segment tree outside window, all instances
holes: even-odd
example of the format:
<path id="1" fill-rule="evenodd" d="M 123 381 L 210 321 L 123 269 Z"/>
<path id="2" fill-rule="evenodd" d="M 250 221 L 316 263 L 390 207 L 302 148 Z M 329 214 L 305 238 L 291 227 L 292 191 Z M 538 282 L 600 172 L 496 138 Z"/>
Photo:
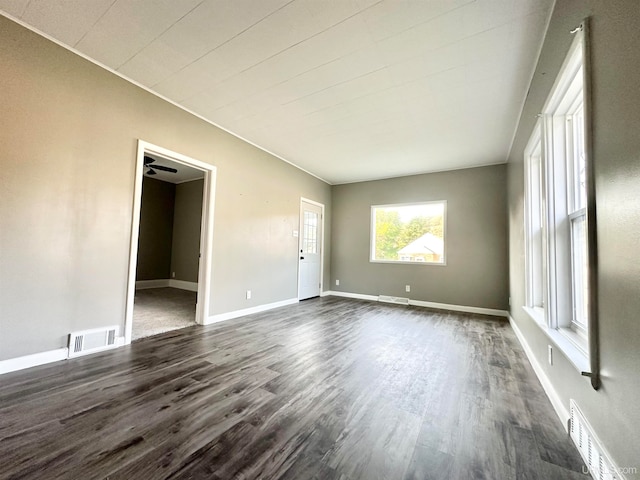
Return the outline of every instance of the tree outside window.
<path id="1" fill-rule="evenodd" d="M 433 264 L 445 264 L 445 256 L 444 239 L 445 233 L 445 201 L 413 204 L 372 206 L 372 235 L 371 262 L 391 262 Z"/>

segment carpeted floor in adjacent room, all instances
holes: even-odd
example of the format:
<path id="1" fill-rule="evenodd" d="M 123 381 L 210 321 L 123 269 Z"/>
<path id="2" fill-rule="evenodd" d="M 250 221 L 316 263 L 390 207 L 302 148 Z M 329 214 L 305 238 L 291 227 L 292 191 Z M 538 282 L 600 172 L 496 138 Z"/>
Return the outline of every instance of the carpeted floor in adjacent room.
<path id="1" fill-rule="evenodd" d="M 195 314 L 197 293 L 185 290 L 170 288 L 154 288 L 150 289 L 136 290 L 133 320 L 133 330 L 132 339 L 135 340 L 173 330 L 195 325 Z"/>

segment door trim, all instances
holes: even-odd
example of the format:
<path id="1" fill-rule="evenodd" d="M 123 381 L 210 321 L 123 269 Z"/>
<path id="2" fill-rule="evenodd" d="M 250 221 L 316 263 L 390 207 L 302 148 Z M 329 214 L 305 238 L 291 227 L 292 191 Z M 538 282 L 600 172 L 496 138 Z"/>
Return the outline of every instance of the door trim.
<path id="1" fill-rule="evenodd" d="M 299 221 L 298 223 L 299 227 L 298 234 L 298 243 L 296 252 L 296 256 L 298 268 L 297 284 L 297 296 L 300 300 L 301 277 L 300 279 L 301 271 L 299 258 L 300 256 L 300 251 L 302 243 L 303 228 L 302 221 L 302 203 L 305 202 L 321 208 L 321 218 L 322 236 L 320 246 L 320 296 L 322 295 L 324 284 L 324 266 L 325 240 L 325 205 L 321 203 L 304 197 L 300 197 Z"/>
<path id="2" fill-rule="evenodd" d="M 125 344 L 131 344 L 133 324 L 133 312 L 135 292 L 135 283 L 137 264 L 142 188 L 142 184 L 144 173 L 144 157 L 145 153 L 157 154 L 170 160 L 179 163 L 204 171 L 203 200 L 201 222 L 200 255 L 198 278 L 198 300 L 196 310 L 196 323 L 205 324 L 210 311 L 211 298 L 210 289 L 212 274 L 211 270 L 213 250 L 213 237 L 215 193 L 217 168 L 209 164 L 139 139 L 137 147 L 133 200 L 133 206 L 130 241 L 130 249 L 127 286 L 125 316 Z"/>

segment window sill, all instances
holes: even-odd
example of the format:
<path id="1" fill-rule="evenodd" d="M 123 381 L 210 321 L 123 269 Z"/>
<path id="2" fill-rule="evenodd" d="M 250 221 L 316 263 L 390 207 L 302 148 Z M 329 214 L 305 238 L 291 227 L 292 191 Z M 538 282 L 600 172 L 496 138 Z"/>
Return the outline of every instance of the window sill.
<path id="1" fill-rule="evenodd" d="M 383 260 L 371 260 L 370 258 L 369 263 L 389 264 L 410 265 L 433 266 L 446 266 L 446 262 L 423 262 L 405 261 Z"/>
<path id="2" fill-rule="evenodd" d="M 541 310 L 528 307 L 523 307 L 523 309 L 553 343 L 557 349 L 559 349 L 574 367 L 582 374 L 590 372 L 590 365 L 589 358 L 585 350 L 578 345 L 583 345 L 586 349 L 586 342 L 577 334 L 568 328 L 556 329 L 550 328 L 545 322 L 543 314 Z"/>

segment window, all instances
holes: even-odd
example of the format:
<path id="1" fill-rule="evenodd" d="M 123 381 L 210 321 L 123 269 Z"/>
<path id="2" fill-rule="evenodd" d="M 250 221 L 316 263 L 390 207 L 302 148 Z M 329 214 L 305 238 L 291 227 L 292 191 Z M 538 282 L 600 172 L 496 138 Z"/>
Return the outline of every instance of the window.
<path id="1" fill-rule="evenodd" d="M 445 223 L 446 205 L 445 201 L 423 203 L 394 205 L 371 206 L 371 242 L 370 261 L 375 262 L 426 264 L 445 265 Z"/>
<path id="2" fill-rule="evenodd" d="M 587 320 L 588 302 L 588 271 L 586 221 L 586 175 L 584 137 L 584 113 L 583 96 L 581 95 L 567 116 L 568 164 L 568 190 L 569 196 L 567 217 L 570 225 L 571 246 L 570 247 L 572 268 L 571 273 L 573 315 L 572 316 L 572 325 L 575 330 L 586 336 L 588 332 Z"/>
<path id="3" fill-rule="evenodd" d="M 527 255 L 526 260 L 527 280 L 527 305 L 537 311 L 539 315 L 543 315 L 546 302 L 546 262 L 542 259 L 546 258 L 546 241 L 545 226 L 546 222 L 544 184 L 542 180 L 544 177 L 541 146 L 541 130 L 538 124 L 525 153 L 527 166 L 526 185 L 525 189 L 527 200 L 526 204 L 527 210 Z"/>
<path id="4" fill-rule="evenodd" d="M 533 318 L 552 334 L 556 332 L 569 342 L 585 359 L 589 353 L 589 303 L 594 297 L 589 285 L 589 273 L 595 257 L 595 242 L 589 243 L 589 229 L 595 228 L 593 215 L 588 215 L 588 202 L 593 194 L 593 188 L 589 189 L 585 103 L 584 44 L 584 32 L 579 30 L 525 151 L 525 177 L 526 309 Z"/>
<path id="5" fill-rule="evenodd" d="M 303 234 L 302 243 L 303 243 L 301 252 L 304 253 L 314 254 L 318 253 L 318 226 L 319 216 L 317 213 L 309 211 L 304 211 L 303 224 Z"/>

